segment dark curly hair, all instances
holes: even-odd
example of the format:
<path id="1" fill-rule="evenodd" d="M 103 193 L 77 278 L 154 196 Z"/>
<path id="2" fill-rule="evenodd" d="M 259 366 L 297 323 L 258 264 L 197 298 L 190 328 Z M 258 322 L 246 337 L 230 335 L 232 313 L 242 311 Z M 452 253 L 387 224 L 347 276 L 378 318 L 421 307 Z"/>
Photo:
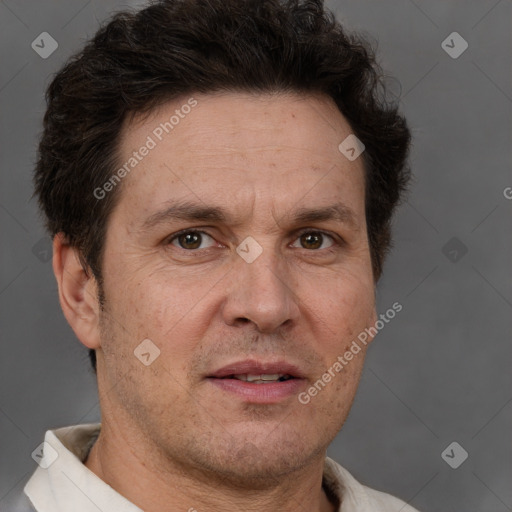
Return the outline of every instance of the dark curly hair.
<path id="1" fill-rule="evenodd" d="M 370 43 L 359 35 L 347 33 L 330 12 L 326 11 L 321 0 L 160 0 L 137 12 L 116 13 L 77 54 L 56 74 L 46 93 L 47 106 L 35 174 L 35 190 L 51 236 L 63 231 L 71 245 L 77 248 L 86 271 L 91 271 L 102 289 L 101 263 L 107 220 L 119 198 L 121 186 L 100 200 L 92 193 L 110 178 L 118 165 L 117 151 L 121 126 L 128 116 L 149 112 L 160 104 L 187 94 L 229 91 L 321 93 L 331 97 L 366 148 L 362 156 L 365 169 L 367 226 L 374 278 L 379 279 L 385 254 L 390 246 L 391 218 L 410 177 L 407 161 L 411 136 L 405 120 L 399 113 L 396 104 L 387 103 L 383 96 L 383 72 L 375 60 L 375 52 Z M 95 352 L 89 352 L 95 369 Z"/>

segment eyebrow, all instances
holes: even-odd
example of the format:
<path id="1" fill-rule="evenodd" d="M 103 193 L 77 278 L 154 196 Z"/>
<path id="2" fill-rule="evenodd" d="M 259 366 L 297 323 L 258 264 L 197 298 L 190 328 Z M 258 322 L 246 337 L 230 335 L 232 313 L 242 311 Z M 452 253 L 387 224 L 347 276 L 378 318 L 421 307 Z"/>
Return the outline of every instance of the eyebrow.
<path id="1" fill-rule="evenodd" d="M 204 205 L 204 204 L 189 202 L 179 202 L 171 204 L 166 208 L 151 215 L 143 222 L 142 229 L 151 229 L 158 225 L 176 220 L 197 221 L 207 221 L 221 223 L 228 223 L 232 219 L 230 214 L 226 210 L 221 207 Z M 308 208 L 302 207 L 293 212 L 285 215 L 284 218 L 294 224 L 319 222 L 324 221 L 335 221 L 344 224 L 348 224 L 356 228 L 358 225 L 355 213 L 351 208 L 341 203 L 338 203 L 328 206 L 316 208 Z"/>
<path id="2" fill-rule="evenodd" d="M 352 226 L 357 228 L 356 216 L 354 211 L 347 206 L 341 203 L 337 203 L 329 206 L 318 208 L 301 208 L 296 211 L 292 217 L 295 222 L 299 223 L 303 223 L 327 221 L 336 221 L 340 223 L 353 225 Z"/>

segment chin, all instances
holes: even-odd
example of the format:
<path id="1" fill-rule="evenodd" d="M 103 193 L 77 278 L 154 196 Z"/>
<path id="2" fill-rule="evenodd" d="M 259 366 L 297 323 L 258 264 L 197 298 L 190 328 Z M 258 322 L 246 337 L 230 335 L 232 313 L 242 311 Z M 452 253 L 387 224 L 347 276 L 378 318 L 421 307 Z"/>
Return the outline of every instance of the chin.
<path id="1" fill-rule="evenodd" d="M 294 472 L 303 469 L 325 454 L 325 444 L 306 439 L 300 432 L 281 432 L 281 435 L 275 436 L 278 427 L 273 433 L 265 432 L 246 432 L 245 435 L 228 434 L 229 439 L 213 444 L 213 438 L 209 438 L 209 445 L 203 445 L 203 449 L 193 457 L 202 469 L 215 474 L 225 483 L 229 482 L 234 487 L 257 489 L 265 489 L 277 484 L 284 477 Z"/>

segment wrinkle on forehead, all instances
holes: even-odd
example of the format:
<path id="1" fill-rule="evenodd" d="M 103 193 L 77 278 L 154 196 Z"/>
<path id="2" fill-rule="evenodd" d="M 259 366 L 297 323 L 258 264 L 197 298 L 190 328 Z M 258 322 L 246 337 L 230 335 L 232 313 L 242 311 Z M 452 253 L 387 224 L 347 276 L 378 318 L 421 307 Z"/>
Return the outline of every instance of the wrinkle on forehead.
<path id="1" fill-rule="evenodd" d="M 225 93 L 214 95 L 196 95 L 197 106 L 178 124 L 124 180 L 123 187 L 127 186 L 130 200 L 126 210 L 133 210 L 142 205 L 147 214 L 149 207 L 162 206 L 165 202 L 188 198 L 210 204 L 213 198 L 232 205 L 233 210 L 245 215 L 255 204 L 271 210 L 278 217 L 299 206 L 328 206 L 338 196 L 359 196 L 357 203 L 364 202 L 364 184 L 362 159 L 350 162 L 339 152 L 338 145 L 350 131 L 350 126 L 337 109 L 333 101 L 326 96 L 302 95 L 260 95 L 236 93 Z M 130 126 L 121 145 L 122 159 L 130 156 L 130 148 L 138 148 L 154 127 L 174 113 L 175 109 L 186 102 L 186 98 L 163 105 L 151 115 Z M 364 209 L 364 204 L 351 204 L 359 216 Z"/>

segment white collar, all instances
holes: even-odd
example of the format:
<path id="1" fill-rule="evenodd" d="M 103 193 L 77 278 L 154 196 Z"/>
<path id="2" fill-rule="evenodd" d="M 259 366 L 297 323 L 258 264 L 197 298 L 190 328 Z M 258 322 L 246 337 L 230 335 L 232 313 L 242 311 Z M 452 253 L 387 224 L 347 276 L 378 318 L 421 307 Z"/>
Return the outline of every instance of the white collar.
<path id="1" fill-rule="evenodd" d="M 83 463 L 88 451 L 99 434 L 100 424 L 84 424 L 47 431 L 44 440 L 44 454 L 34 474 L 25 486 L 24 491 L 38 512 L 108 512 L 112 511 L 121 512 L 142 512 L 142 510 L 130 502 L 92 472 Z"/>

